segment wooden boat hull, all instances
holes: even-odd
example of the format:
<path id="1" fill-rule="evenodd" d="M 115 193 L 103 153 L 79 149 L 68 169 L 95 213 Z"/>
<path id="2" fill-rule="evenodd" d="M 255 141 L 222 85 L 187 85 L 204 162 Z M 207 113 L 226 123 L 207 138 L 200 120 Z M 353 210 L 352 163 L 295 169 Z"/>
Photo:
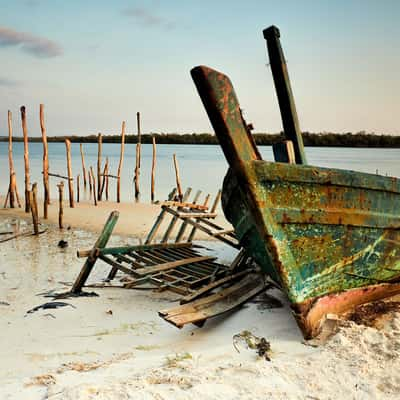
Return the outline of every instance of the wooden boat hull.
<path id="1" fill-rule="evenodd" d="M 247 167 L 253 177 L 254 186 L 246 189 L 252 191 L 253 196 L 246 196 L 234 175 L 229 172 L 224 182 L 222 202 L 225 215 L 233 225 L 241 243 L 269 275 L 283 287 L 293 307 L 297 319 L 306 337 L 313 337 L 318 330 L 319 322 L 327 313 L 342 312 L 359 304 L 387 296 L 400 291 L 400 284 L 395 283 L 400 277 L 400 195 L 399 180 L 355 172 L 259 161 L 252 161 Z M 249 211 L 255 206 L 260 209 L 261 218 L 256 218 Z M 254 201 L 253 207 L 248 202 Z"/>
<path id="2" fill-rule="evenodd" d="M 356 305 L 392 295 L 400 292 L 400 181 L 394 178 L 349 171 L 293 164 L 277 163 L 262 161 L 245 123 L 232 85 L 228 77 L 210 68 L 201 66 L 192 69 L 192 76 L 225 155 L 231 168 L 224 181 L 222 203 L 225 215 L 233 225 L 241 245 L 246 248 L 267 274 L 279 284 L 287 294 L 305 338 L 313 337 L 318 331 L 322 319 L 329 313 L 343 312 Z"/>

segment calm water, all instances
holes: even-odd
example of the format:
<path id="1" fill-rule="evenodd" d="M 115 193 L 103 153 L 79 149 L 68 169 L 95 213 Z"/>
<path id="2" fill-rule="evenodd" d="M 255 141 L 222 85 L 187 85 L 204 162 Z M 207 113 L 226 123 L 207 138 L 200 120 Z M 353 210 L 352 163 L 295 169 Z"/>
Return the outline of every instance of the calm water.
<path id="1" fill-rule="evenodd" d="M 207 193 L 215 194 L 222 184 L 223 177 L 228 167 L 219 145 L 157 145 L 156 194 L 156 199 L 165 199 L 175 183 L 172 155 L 176 154 L 179 162 L 181 179 L 183 188 L 190 186 L 194 189 L 200 189 Z M 342 148 L 306 148 L 309 165 L 356 170 L 365 172 L 385 174 L 392 176 L 400 177 L 400 149 L 364 149 Z M 121 193 L 123 201 L 132 201 L 134 197 L 133 179 L 135 164 L 135 144 L 126 144 L 121 183 Z M 150 202 L 150 179 L 152 156 L 152 146 L 148 144 L 143 144 L 142 151 L 141 174 L 140 179 L 141 201 Z M 42 143 L 29 143 L 31 178 L 31 183 L 38 182 L 39 195 L 42 196 Z M 66 159 L 64 143 L 49 143 L 49 158 L 50 172 L 66 175 Z M 7 192 L 9 180 L 8 161 L 8 143 L 0 143 L 0 165 L 1 169 L 0 194 L 4 196 Z M 23 143 L 13 143 L 14 162 L 17 176 L 19 193 L 23 194 L 24 184 Z M 116 175 L 118 166 L 120 148 L 120 144 L 103 144 L 103 163 L 108 156 L 110 164 L 110 174 Z M 92 165 L 96 174 L 97 168 L 97 144 L 93 143 L 83 144 L 86 168 Z M 74 142 L 71 147 L 73 176 L 80 174 L 82 182 L 82 173 L 79 144 Z M 273 160 L 271 146 L 259 146 L 264 160 Z M 58 178 L 50 177 L 51 196 L 56 198 Z M 116 187 L 114 179 L 110 179 L 110 200 L 116 200 Z M 81 188 L 81 197 L 86 197 Z"/>

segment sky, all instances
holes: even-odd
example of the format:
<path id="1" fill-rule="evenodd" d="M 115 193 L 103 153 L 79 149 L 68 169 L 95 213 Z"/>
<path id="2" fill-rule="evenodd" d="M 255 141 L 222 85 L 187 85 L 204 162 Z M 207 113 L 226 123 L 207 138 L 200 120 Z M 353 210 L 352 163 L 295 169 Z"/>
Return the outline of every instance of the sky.
<path id="1" fill-rule="evenodd" d="M 400 0 L 313 0 L 309 1 L 233 0 L 151 0 L 147 1 L 121 0 L 0 0 L 0 136 L 7 136 L 7 109 L 13 112 L 14 135 L 21 136 L 20 106 L 25 104 L 28 117 L 28 128 L 30 136 L 40 136 L 39 104 L 44 102 L 48 135 L 82 135 L 119 133 L 122 120 L 126 120 L 128 133 L 136 132 L 136 112 L 141 111 L 143 132 L 213 132 L 190 76 L 190 69 L 201 64 L 220 70 L 231 78 L 247 121 L 253 123 L 256 132 L 278 132 L 282 129 L 281 120 L 262 30 L 271 25 L 279 27 L 302 131 L 315 132 L 374 132 L 378 134 L 400 134 Z"/>

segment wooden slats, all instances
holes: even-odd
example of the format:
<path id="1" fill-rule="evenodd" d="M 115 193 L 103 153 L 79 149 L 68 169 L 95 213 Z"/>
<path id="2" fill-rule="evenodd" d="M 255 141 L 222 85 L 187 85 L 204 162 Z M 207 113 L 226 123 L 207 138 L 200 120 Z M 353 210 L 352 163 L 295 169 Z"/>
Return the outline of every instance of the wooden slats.
<path id="1" fill-rule="evenodd" d="M 164 264 L 159 264 L 153 267 L 146 267 L 139 269 L 135 270 L 135 274 L 136 273 L 140 275 L 146 275 L 175 268 L 179 266 L 190 264 L 202 261 L 211 260 L 215 260 L 216 258 L 215 257 L 205 256 L 199 256 L 201 257 L 196 257 L 169 262 L 163 263 Z"/>

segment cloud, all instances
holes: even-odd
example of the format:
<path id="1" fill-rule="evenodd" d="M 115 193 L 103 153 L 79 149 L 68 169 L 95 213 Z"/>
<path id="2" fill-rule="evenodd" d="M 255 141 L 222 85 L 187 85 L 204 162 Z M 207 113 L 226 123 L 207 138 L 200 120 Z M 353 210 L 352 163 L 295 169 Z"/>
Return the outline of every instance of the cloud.
<path id="1" fill-rule="evenodd" d="M 146 8 L 138 7 L 129 8 L 122 11 L 123 15 L 134 19 L 138 22 L 147 27 L 158 27 L 167 30 L 173 29 L 176 25 L 175 22 L 169 20 L 165 18 L 159 16 L 153 13 Z"/>
<path id="2" fill-rule="evenodd" d="M 10 79 L 2 77 L 0 77 L 0 86 L 7 87 L 14 87 L 19 85 L 20 83 L 21 82 Z"/>
<path id="3" fill-rule="evenodd" d="M 12 29 L 0 26 L 0 47 L 21 46 L 21 49 L 25 52 L 33 55 L 39 58 L 46 58 L 55 57 L 63 54 L 63 49 L 60 45 L 53 41 L 46 38 L 33 35 L 29 33 L 19 32 Z"/>

